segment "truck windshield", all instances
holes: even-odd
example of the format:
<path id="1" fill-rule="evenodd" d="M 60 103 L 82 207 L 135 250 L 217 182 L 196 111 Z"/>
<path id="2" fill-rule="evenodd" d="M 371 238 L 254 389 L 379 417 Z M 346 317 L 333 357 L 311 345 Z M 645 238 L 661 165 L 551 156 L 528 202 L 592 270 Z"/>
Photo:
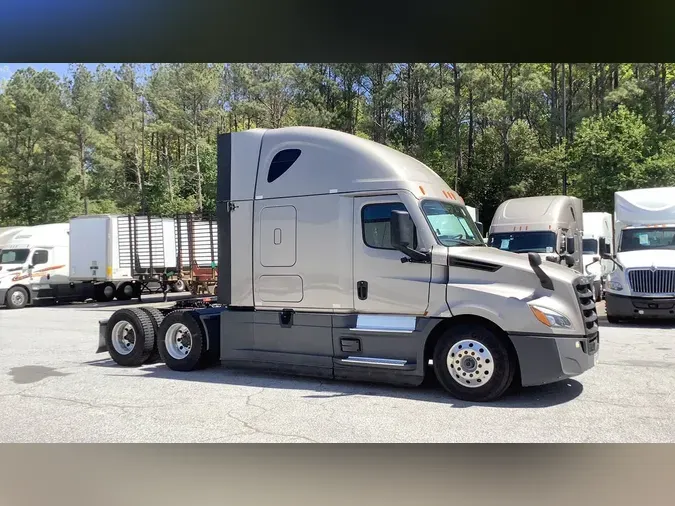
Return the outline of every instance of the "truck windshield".
<path id="1" fill-rule="evenodd" d="M 622 232 L 619 250 L 621 252 L 655 249 L 671 249 L 675 250 L 675 227 L 667 228 L 648 228 L 624 229 Z"/>
<path id="2" fill-rule="evenodd" d="M 21 264 L 25 263 L 28 258 L 30 251 L 29 249 L 4 249 L 0 251 L 0 264 Z"/>
<path id="3" fill-rule="evenodd" d="M 520 253 L 528 252 L 543 253 L 554 253 L 556 244 L 556 233 L 547 231 L 530 231 L 526 232 L 495 233 L 490 235 L 488 246 L 511 252 Z"/>
<path id="4" fill-rule="evenodd" d="M 591 255 L 595 255 L 598 254 L 598 241 L 594 239 L 583 239 L 583 254 Z"/>
<path id="5" fill-rule="evenodd" d="M 455 246 L 484 246 L 484 243 L 476 226 L 466 209 L 462 205 L 432 200 L 426 200 L 422 202 L 421 207 L 436 237 L 440 244 L 450 247 Z"/>

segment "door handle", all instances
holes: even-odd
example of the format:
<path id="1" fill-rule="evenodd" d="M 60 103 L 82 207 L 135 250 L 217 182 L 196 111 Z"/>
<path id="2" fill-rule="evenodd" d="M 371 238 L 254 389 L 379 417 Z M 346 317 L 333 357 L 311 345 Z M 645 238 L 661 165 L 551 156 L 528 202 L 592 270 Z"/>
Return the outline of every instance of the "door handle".
<path id="1" fill-rule="evenodd" d="M 366 281 L 358 281 L 357 284 L 357 293 L 359 300 L 366 300 L 368 295 L 368 282 Z"/>

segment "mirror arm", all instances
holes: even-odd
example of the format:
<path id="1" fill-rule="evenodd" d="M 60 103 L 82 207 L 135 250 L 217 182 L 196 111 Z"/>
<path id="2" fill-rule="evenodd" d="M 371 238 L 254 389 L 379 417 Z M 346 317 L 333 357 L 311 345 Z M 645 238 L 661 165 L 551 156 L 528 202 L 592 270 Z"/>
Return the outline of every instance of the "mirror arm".
<path id="1" fill-rule="evenodd" d="M 406 246 L 401 246 L 401 251 L 408 256 L 401 258 L 401 263 L 426 263 L 430 262 L 431 258 L 430 254 L 426 252 L 417 251 Z"/>

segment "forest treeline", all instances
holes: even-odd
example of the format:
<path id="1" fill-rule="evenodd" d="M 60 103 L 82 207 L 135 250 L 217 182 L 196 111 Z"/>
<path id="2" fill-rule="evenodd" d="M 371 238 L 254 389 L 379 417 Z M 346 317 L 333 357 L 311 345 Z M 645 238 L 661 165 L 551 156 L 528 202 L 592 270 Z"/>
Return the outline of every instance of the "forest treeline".
<path id="1" fill-rule="evenodd" d="M 83 65 L 71 65 L 65 78 L 49 70 L 20 69 L 0 85 L 0 226 L 57 222 L 82 214 L 123 212 L 165 214 L 215 209 L 216 135 L 250 128 L 304 125 L 327 127 L 369 138 L 403 151 L 425 162 L 462 194 L 468 204 L 478 207 L 486 225 L 500 202 L 511 197 L 562 193 L 564 173 L 568 179 L 568 193 L 584 199 L 585 211 L 610 211 L 615 190 L 675 184 L 675 63 L 612 63 L 540 64 L 522 63 L 220 64 L 186 63 L 145 65 L 125 64 L 115 69 L 101 64 L 93 73 Z"/>

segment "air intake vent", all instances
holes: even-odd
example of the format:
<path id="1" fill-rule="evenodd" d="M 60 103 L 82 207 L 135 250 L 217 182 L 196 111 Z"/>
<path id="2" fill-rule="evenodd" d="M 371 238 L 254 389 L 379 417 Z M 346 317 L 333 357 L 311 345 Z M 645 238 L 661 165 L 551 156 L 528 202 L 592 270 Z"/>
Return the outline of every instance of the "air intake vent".
<path id="1" fill-rule="evenodd" d="M 598 319 L 596 306 L 591 283 L 585 278 L 581 278 L 576 281 L 575 286 L 577 296 L 587 334 L 591 334 L 597 331 L 598 325 L 597 323 Z"/>

